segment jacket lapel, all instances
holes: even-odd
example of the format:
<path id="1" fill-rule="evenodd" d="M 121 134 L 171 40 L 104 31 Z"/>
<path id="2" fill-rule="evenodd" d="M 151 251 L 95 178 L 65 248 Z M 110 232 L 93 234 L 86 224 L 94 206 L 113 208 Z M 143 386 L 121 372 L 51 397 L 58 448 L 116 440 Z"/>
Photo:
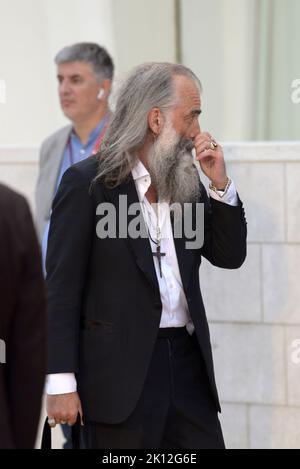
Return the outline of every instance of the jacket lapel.
<path id="1" fill-rule="evenodd" d="M 153 286 L 159 293 L 159 288 L 150 243 L 148 238 L 139 237 L 135 239 L 128 236 L 124 240 L 132 252 L 139 267 Z M 189 242 L 184 233 L 184 227 L 182 224 L 182 237 L 174 237 L 174 241 L 178 262 L 179 268 L 184 289 L 187 290 L 194 263 L 196 259 L 196 250 L 186 248 L 186 242 Z M 128 214 L 128 208 L 131 204 L 135 204 L 139 203 L 138 195 L 131 174 L 128 182 L 123 183 L 116 188 L 112 189 L 104 188 L 106 198 L 112 202 L 116 209 L 117 231 L 118 234 L 119 223 L 120 196 L 127 195 L 127 214 Z M 140 218 L 143 227 L 140 231 L 148 232 L 142 215 Z M 128 215 L 127 216 L 127 227 L 136 215 Z M 174 221 L 171 213 L 171 222 L 174 235 Z M 181 222 L 183 225 L 183 218 Z"/>
<path id="2" fill-rule="evenodd" d="M 139 267 L 155 289 L 159 292 L 159 288 L 150 244 L 148 237 L 144 238 L 140 236 L 134 239 L 128 235 L 124 240 L 132 252 Z M 128 182 L 123 183 L 119 186 L 112 189 L 104 188 L 105 196 L 112 202 L 116 209 L 117 233 L 119 229 L 120 197 L 121 196 L 127 196 L 127 204 L 126 208 L 127 212 L 127 228 L 130 223 L 138 214 L 128 215 L 128 208 L 133 204 L 139 204 L 138 196 L 132 176 L 130 175 Z M 139 218 L 142 224 L 141 228 L 141 232 L 147 233 L 147 229 L 140 209 L 140 216 Z M 121 210 L 124 210 L 122 205 Z M 122 213 L 123 217 L 124 213 Z"/>
<path id="3" fill-rule="evenodd" d="M 50 213 L 53 199 L 55 193 L 58 175 L 60 169 L 63 156 L 67 142 L 69 138 L 72 126 L 70 125 L 63 128 L 53 141 L 49 155 L 49 158 L 47 162 L 44 170 L 47 175 L 47 184 L 45 184 L 44 192 L 45 204 L 46 209 L 45 213 Z"/>

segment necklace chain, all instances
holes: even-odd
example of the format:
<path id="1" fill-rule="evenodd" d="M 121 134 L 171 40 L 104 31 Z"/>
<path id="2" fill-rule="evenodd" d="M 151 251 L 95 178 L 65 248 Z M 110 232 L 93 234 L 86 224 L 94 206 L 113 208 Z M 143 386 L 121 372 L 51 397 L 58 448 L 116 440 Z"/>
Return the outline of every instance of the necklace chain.
<path id="1" fill-rule="evenodd" d="M 155 244 L 156 244 L 156 251 L 151 254 L 157 259 L 160 277 L 162 278 L 163 276 L 161 258 L 167 255 L 165 254 L 167 253 L 161 252 L 161 230 L 159 224 L 159 206 L 157 203 L 157 221 L 156 228 L 157 240 L 155 241 L 151 236 L 151 235 L 149 227 L 152 223 L 151 213 L 147 210 L 147 216 L 145 215 L 145 220 L 147 227 L 149 239 Z M 142 208 L 144 212 L 145 213 L 146 208 L 146 204 L 142 201 Z M 149 224 L 148 222 L 148 218 L 150 222 Z"/>
<path id="2" fill-rule="evenodd" d="M 159 224 L 159 204 L 155 204 L 157 205 L 157 223 L 155 228 L 156 234 L 156 239 L 155 241 L 151 235 L 151 231 L 150 228 L 153 227 L 151 212 L 147 209 L 145 202 L 142 202 L 142 208 L 146 217 L 146 222 L 147 226 L 148 234 L 153 243 L 160 245 L 161 239 L 161 230 Z M 149 219 L 149 224 L 148 222 Z"/>

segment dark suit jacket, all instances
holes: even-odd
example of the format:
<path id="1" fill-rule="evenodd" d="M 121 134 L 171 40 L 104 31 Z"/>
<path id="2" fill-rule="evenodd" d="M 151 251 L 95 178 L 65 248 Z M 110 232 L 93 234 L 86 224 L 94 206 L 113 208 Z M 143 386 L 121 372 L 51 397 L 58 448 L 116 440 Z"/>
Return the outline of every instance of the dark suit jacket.
<path id="1" fill-rule="evenodd" d="M 34 446 L 39 417 L 42 393 L 44 383 L 46 364 L 46 352 L 45 337 L 46 333 L 45 314 L 45 291 L 38 245 L 29 208 L 24 198 L 4 186 L 0 185 L 0 332 L 0 339 L 6 343 L 6 363 L 0 365 L 0 448 L 30 448 Z"/>
<path id="2" fill-rule="evenodd" d="M 161 299 L 150 246 L 148 239 L 99 239 L 96 234 L 96 225 L 100 218 L 96 214 L 96 207 L 103 202 L 110 202 L 115 205 L 118 219 L 118 200 L 120 194 L 127 195 L 129 204 L 138 202 L 138 197 L 132 177 L 115 189 L 107 189 L 101 182 L 89 187 L 97 169 L 97 159 L 93 157 L 72 167 L 65 173 L 53 205 L 47 257 L 49 316 L 49 373 L 70 372 L 76 373 L 86 420 L 110 423 L 122 422 L 128 417 L 136 405 L 143 386 L 159 327 L 162 309 Z M 208 326 L 199 285 L 199 269 L 202 254 L 215 265 L 225 268 L 238 268 L 244 261 L 246 254 L 246 224 L 241 201 L 236 208 L 207 198 L 206 190 L 202 187 L 202 201 L 205 205 L 205 243 L 201 250 L 185 250 L 185 239 L 174 239 L 183 285 L 189 308 L 205 363 L 212 392 L 218 409 L 219 404 L 215 382 Z"/>

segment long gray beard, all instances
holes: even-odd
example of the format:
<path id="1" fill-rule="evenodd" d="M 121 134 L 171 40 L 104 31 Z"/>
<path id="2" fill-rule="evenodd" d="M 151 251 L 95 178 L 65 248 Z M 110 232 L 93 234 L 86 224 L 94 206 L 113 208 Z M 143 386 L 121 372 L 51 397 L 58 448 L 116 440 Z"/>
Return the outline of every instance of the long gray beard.
<path id="1" fill-rule="evenodd" d="M 192 156 L 193 143 L 189 140 L 175 136 L 172 134 L 172 141 L 167 142 L 167 144 L 163 144 L 162 139 L 158 139 L 154 144 L 148 158 L 149 171 L 153 185 L 156 189 L 160 201 L 166 201 L 172 204 L 175 203 L 183 204 L 196 202 L 199 198 L 200 194 L 199 175 L 193 163 L 193 154 Z"/>

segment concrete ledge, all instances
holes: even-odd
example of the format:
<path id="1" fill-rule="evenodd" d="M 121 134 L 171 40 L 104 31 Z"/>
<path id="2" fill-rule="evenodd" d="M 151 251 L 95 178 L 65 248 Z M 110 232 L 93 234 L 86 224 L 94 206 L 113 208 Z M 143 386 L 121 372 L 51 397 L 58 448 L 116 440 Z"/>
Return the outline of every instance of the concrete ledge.
<path id="1" fill-rule="evenodd" d="M 300 141 L 290 142 L 289 141 L 283 142 L 262 142 L 256 141 L 258 142 L 239 142 L 235 143 L 227 142 L 223 143 L 226 161 L 231 162 L 247 163 L 258 162 L 293 162 L 297 161 L 300 162 Z"/>
<path id="2" fill-rule="evenodd" d="M 226 161 L 238 163 L 265 162 L 300 162 L 300 141 L 290 142 L 289 141 L 285 142 L 264 142 L 259 141 L 255 142 L 220 142 L 224 149 Z M 0 164 L 8 162 L 25 163 L 29 162 L 34 163 L 38 161 L 38 157 L 39 145 L 33 146 L 17 146 L 12 144 L 10 145 L 0 145 Z"/>
<path id="3" fill-rule="evenodd" d="M 4 145 L 0 145 L 0 164 L 35 164 L 38 162 L 39 146 L 26 146 Z"/>

